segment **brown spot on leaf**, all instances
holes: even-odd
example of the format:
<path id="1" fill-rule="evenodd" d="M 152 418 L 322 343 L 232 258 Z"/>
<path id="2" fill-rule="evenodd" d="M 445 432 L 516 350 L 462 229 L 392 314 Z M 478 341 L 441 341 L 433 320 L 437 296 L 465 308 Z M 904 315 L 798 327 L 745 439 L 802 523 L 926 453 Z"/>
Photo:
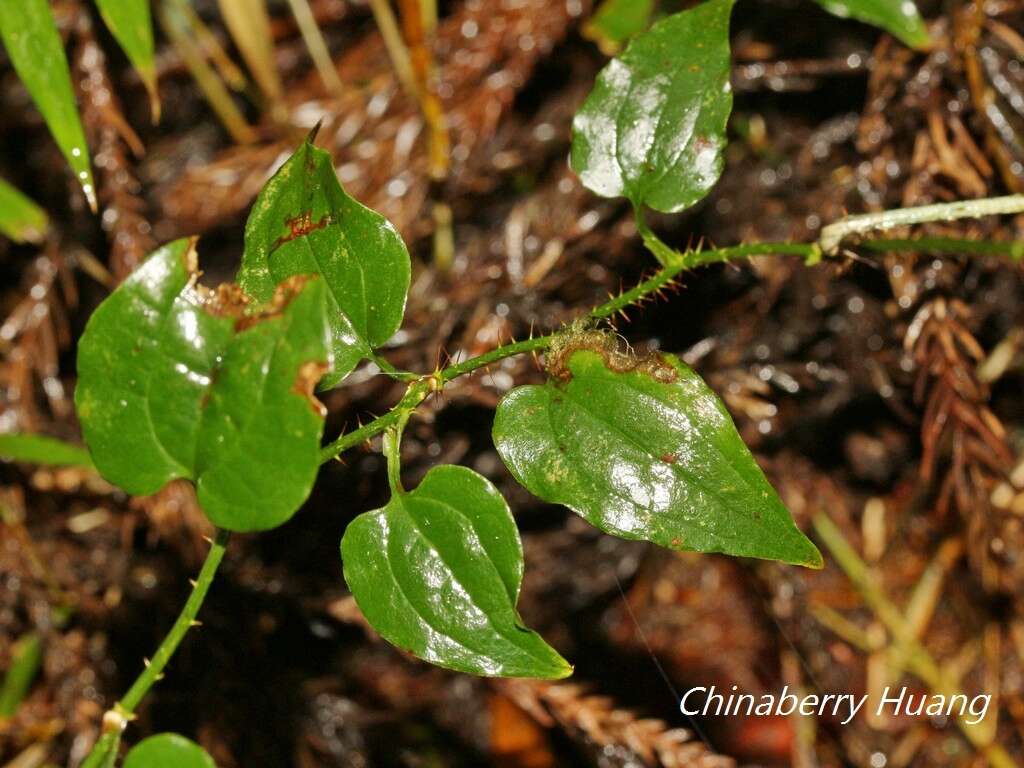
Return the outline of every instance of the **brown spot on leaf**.
<path id="1" fill-rule="evenodd" d="M 670 453 L 666 453 L 660 456 L 660 460 L 667 464 L 674 464 L 677 462 L 677 458 L 675 454 Z"/>
<path id="2" fill-rule="evenodd" d="M 204 307 L 211 314 L 221 317 L 228 317 L 240 320 L 244 315 L 250 300 L 240 286 L 234 283 L 226 283 L 219 285 L 216 289 L 204 293 Z"/>
<path id="3" fill-rule="evenodd" d="M 568 363 L 574 353 L 581 350 L 591 351 L 601 356 L 605 367 L 614 372 L 619 373 L 639 372 L 647 375 L 660 383 L 672 383 L 679 377 L 674 366 L 657 353 L 642 356 L 638 356 L 630 350 L 624 349 L 619 340 L 614 334 L 604 331 L 593 329 L 570 328 L 566 333 L 554 340 L 545 357 L 545 363 L 548 375 L 566 383 L 573 377 Z"/>
<path id="4" fill-rule="evenodd" d="M 292 218 L 286 219 L 285 223 L 289 229 L 289 233 L 278 238 L 273 245 L 271 250 L 275 250 L 287 242 L 307 235 L 314 231 L 321 229 L 333 222 L 330 214 L 326 214 L 317 221 L 313 223 L 311 211 L 305 211 Z"/>
<path id="5" fill-rule="evenodd" d="M 274 294 L 270 301 L 257 313 L 239 316 L 235 324 L 236 331 L 240 332 L 252 327 L 257 324 L 281 315 L 283 311 L 288 305 L 302 290 L 308 281 L 317 278 L 309 275 L 295 275 L 288 278 L 277 286 Z M 241 295 L 246 296 L 239 287 L 233 284 L 221 285 L 219 289 L 225 288 L 236 288 Z"/>
<path id="6" fill-rule="evenodd" d="M 655 380 L 661 383 L 674 383 L 678 377 L 678 373 L 674 366 L 669 363 L 663 356 L 657 353 L 653 353 L 640 361 L 635 370 L 645 373 Z"/>
<path id="7" fill-rule="evenodd" d="M 190 278 L 194 278 L 198 277 L 198 257 L 197 250 L 198 236 L 189 237 L 189 243 L 182 256 L 183 264 L 186 271 Z"/>
<path id="8" fill-rule="evenodd" d="M 314 395 L 316 385 L 329 368 L 327 364 L 321 361 L 307 361 L 300 366 L 297 378 L 291 390 L 304 397 L 316 415 L 320 418 L 326 418 L 327 409 Z"/>

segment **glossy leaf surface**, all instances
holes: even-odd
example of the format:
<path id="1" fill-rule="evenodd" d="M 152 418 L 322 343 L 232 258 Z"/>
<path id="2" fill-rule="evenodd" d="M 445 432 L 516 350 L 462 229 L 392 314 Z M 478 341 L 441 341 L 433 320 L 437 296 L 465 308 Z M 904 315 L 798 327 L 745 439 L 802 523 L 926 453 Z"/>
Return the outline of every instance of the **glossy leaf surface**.
<path id="1" fill-rule="evenodd" d="M 599 74 L 595 86 L 574 119 L 571 165 L 588 189 L 604 197 L 626 196 L 637 207 L 645 205 L 663 212 L 677 212 L 704 198 L 722 171 L 722 152 L 726 142 L 725 131 L 732 104 L 730 83 L 729 22 L 733 0 L 709 0 L 693 8 L 667 17 L 633 40 L 621 56 L 612 60 Z"/>
<path id="2" fill-rule="evenodd" d="M 93 466 L 88 452 L 85 448 L 71 444 L 43 435 L 23 433 L 0 433 L 0 459 L 51 466 L 76 466 L 89 468 Z"/>
<path id="3" fill-rule="evenodd" d="M 585 36 L 595 41 L 603 52 L 609 55 L 613 55 L 634 36 L 644 31 L 649 24 L 655 8 L 655 0 L 604 0 L 583 28 Z"/>
<path id="4" fill-rule="evenodd" d="M 410 258 L 404 242 L 391 224 L 382 216 L 355 201 L 341 187 L 328 153 L 306 141 L 263 188 L 254 205 L 246 226 L 243 262 L 237 279 L 244 289 L 259 301 L 269 300 L 277 283 L 294 274 L 322 274 L 328 290 L 333 341 L 334 367 L 322 384 L 331 387 L 347 375 L 372 349 L 385 343 L 401 326 L 411 275 Z"/>
<path id="5" fill-rule="evenodd" d="M 916 6 L 914 0 L 818 0 L 819 4 L 827 11 L 843 18 L 852 18 L 885 29 L 911 48 L 927 48 L 931 43 L 931 38 Z"/>
<path id="6" fill-rule="evenodd" d="M 77 405 L 85 439 L 97 468 L 105 478 L 134 494 L 152 494 L 175 477 L 195 480 L 201 508 L 216 525 L 236 532 L 273 528 L 288 519 L 308 495 L 318 468 L 324 413 L 311 391 L 330 360 L 326 293 L 323 279 L 296 278 L 280 288 L 267 312 L 257 315 L 246 310 L 236 286 L 222 286 L 216 293 L 197 286 L 194 242 L 182 239 L 157 250 L 94 312 L 79 343 Z"/>
<path id="7" fill-rule="evenodd" d="M 163 733 L 146 738 L 128 752 L 122 768 L 216 768 L 214 761 L 206 751 L 193 741 L 174 733 Z"/>
<path id="8" fill-rule="evenodd" d="M 46 213 L 35 203 L 11 185 L 0 179 L 0 232 L 16 242 L 40 242 L 44 238 L 48 223 Z"/>
<path id="9" fill-rule="evenodd" d="M 545 678 L 560 678 L 571 674 L 571 667 L 537 634 L 523 626 L 515 609 L 523 572 L 523 556 L 518 532 L 505 500 L 488 480 L 463 466 L 439 466 L 431 470 L 414 491 L 397 493 L 385 507 L 359 516 L 346 529 L 341 546 L 345 578 L 366 619 L 387 641 L 422 659 L 454 670 L 482 675 Z"/>
<path id="10" fill-rule="evenodd" d="M 95 0 L 105 24 L 139 74 L 149 94 L 154 122 L 160 113 L 154 52 L 154 40 L 149 0 Z"/>
<path id="11" fill-rule="evenodd" d="M 564 381 L 553 380 L 542 386 L 524 386 L 511 391 L 498 406 L 493 431 L 494 441 L 506 465 L 521 484 L 543 500 L 568 506 L 601 530 L 624 538 L 648 540 L 669 548 L 780 560 L 820 568 L 822 558 L 814 546 L 799 530 L 742 441 L 725 407 L 695 372 L 671 356 L 650 359 L 629 370 L 610 370 L 602 353 L 581 348 L 567 358 Z"/>
<path id="12" fill-rule="evenodd" d="M 95 194 L 88 149 L 77 107 L 65 51 L 47 0 L 6 0 L 0 3 L 0 36 L 13 66 L 43 117 L 50 131 L 81 185 L 92 208 L 96 207 Z"/>

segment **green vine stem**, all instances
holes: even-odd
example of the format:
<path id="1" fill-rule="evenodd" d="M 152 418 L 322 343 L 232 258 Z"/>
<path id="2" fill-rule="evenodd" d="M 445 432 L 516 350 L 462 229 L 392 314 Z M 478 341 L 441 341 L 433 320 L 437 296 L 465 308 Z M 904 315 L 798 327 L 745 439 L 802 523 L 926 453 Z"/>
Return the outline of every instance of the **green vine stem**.
<path id="1" fill-rule="evenodd" d="M 1016 261 L 1024 260 L 1024 240 L 1012 241 L 992 241 L 974 240 L 940 237 L 922 237 L 912 241 L 916 246 L 915 250 L 921 253 L 956 253 L 980 256 L 1007 256 Z M 872 239 L 860 243 L 858 247 L 875 252 L 883 252 L 904 250 L 901 246 L 907 240 Z"/>
<path id="2" fill-rule="evenodd" d="M 836 255 L 843 240 L 851 236 L 869 232 L 887 230 L 908 225 L 936 222 L 946 222 L 967 218 L 977 218 L 991 215 L 1024 213 L 1024 195 L 1018 194 L 1008 196 L 959 201 L 850 216 L 828 225 L 822 229 L 818 244 L 826 255 Z"/>
<path id="3" fill-rule="evenodd" d="M 398 425 L 385 430 L 383 441 L 383 451 L 387 464 L 387 474 L 390 488 L 393 496 L 403 492 L 400 476 L 400 431 Z"/>
<path id="4" fill-rule="evenodd" d="M 591 320 L 611 318 L 669 285 L 681 273 L 701 266 L 767 255 L 799 256 L 812 265 L 826 255 L 835 256 L 843 239 L 851 235 L 910 224 L 1024 211 L 1024 196 L 1018 195 L 850 217 L 823 228 L 820 240 L 813 243 L 764 243 L 678 252 L 661 241 L 638 215 L 638 227 L 647 248 L 655 255 L 661 266 L 653 275 L 588 312 Z M 397 370 L 376 353 L 371 357 L 384 373 L 409 384 L 403 397 L 390 411 L 350 432 L 344 433 L 321 449 L 322 464 L 384 432 L 389 479 L 393 492 L 401 492 L 398 451 L 402 429 L 412 414 L 432 392 L 441 391 L 449 382 L 512 356 L 545 351 L 559 334 L 554 333 L 507 344 L 478 356 L 423 375 Z M 148 664 L 121 700 L 103 716 L 103 733 L 81 768 L 112 768 L 124 728 L 134 716 L 134 710 L 155 683 L 190 628 L 198 624 L 195 619 L 223 557 L 229 533 L 219 530 L 191 593 L 177 620 Z M 1006 255 L 1018 260 L 1024 257 L 1024 243 L 977 241 L 937 237 L 919 239 L 878 239 L 858 243 L 865 250 L 880 252 L 920 252 L 979 255 Z"/>
<path id="5" fill-rule="evenodd" d="M 121 734 L 129 721 L 133 719 L 135 710 L 146 694 L 161 677 L 163 670 L 190 629 L 198 624 L 196 617 L 205 599 L 225 552 L 229 536 L 228 531 L 218 530 L 190 594 L 176 621 L 140 674 L 125 694 L 103 717 L 103 733 L 81 768 L 104 768 L 112 764 L 119 745 Z"/>
<path id="6" fill-rule="evenodd" d="M 383 448 L 387 463 L 387 471 L 390 488 L 393 494 L 400 494 L 404 492 L 401 482 L 401 439 L 404 428 L 414 409 L 411 407 L 400 410 L 397 422 L 384 433 Z"/>
<path id="7" fill-rule="evenodd" d="M 670 248 L 645 226 L 641 230 L 645 244 L 656 256 L 662 265 L 653 275 L 590 311 L 587 316 L 594 321 L 613 317 L 672 283 L 681 273 L 698 267 L 767 255 L 787 255 L 801 257 L 810 264 L 819 261 L 824 253 L 821 243 L 760 243 L 682 252 Z M 341 435 L 321 449 L 321 462 L 325 463 L 392 427 L 415 410 L 432 391 L 438 391 L 455 379 L 513 356 L 541 352 L 547 349 L 558 334 L 554 333 L 507 344 L 475 357 L 411 380 L 403 398 L 392 410 L 355 430 Z M 1019 259 L 1024 257 L 1024 242 L 1004 242 L 978 241 L 950 238 L 925 238 L 921 239 L 892 239 L 864 241 L 858 245 L 866 250 L 896 253 L 925 252 L 940 254 L 998 255 Z M 409 380 L 410 374 L 404 372 L 400 372 L 400 380 Z"/>

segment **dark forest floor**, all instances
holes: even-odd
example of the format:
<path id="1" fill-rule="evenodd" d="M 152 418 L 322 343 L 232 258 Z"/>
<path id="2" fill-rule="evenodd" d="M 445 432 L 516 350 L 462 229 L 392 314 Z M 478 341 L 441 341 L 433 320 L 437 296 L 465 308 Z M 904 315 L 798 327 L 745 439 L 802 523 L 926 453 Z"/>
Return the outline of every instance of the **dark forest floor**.
<path id="1" fill-rule="evenodd" d="M 572 684 L 488 683 L 410 661 L 366 631 L 342 581 L 337 544 L 348 520 L 385 502 L 384 463 L 376 450 L 357 451 L 323 470 L 313 496 L 289 524 L 266 535 L 236 537 L 201 619 L 145 705 L 129 736 L 174 729 L 193 736 L 225 767 L 712 765 L 714 758 L 674 729 L 686 727 L 671 689 L 713 684 L 757 693 L 791 687 L 858 693 L 904 683 L 926 693 L 927 686 L 905 670 L 891 634 L 829 552 L 822 573 L 714 556 L 680 555 L 604 536 L 560 508 L 543 506 L 512 482 L 489 440 L 493 406 L 510 385 L 542 378 L 532 359 L 517 359 L 451 386 L 407 428 L 403 457 L 411 486 L 436 462 L 463 463 L 490 477 L 507 497 L 523 532 L 527 566 L 520 613 L 577 666 Z M 605 59 L 581 33 L 587 0 L 469 0 L 445 4 L 437 44 L 442 98 L 452 130 L 454 171 L 441 193 L 453 205 L 456 259 L 450 275 L 431 268 L 430 185 L 416 106 L 402 95 L 365 5 L 326 0 L 313 4 L 347 87 L 342 97 L 325 96 L 292 25 L 275 26 L 291 132 L 252 111 L 258 142 L 233 146 L 169 46 L 160 57 L 164 121 L 152 127 L 143 88 L 81 4 L 58 2 L 76 76 L 102 85 L 80 96 L 99 175 L 102 217 L 90 215 L 9 67 L 0 68 L 0 172 L 50 210 L 57 232 L 42 249 L 0 242 L 0 430 L 38 431 L 77 441 L 72 402 L 75 340 L 96 303 L 158 242 L 195 232 L 209 280 L 228 278 L 239 260 L 247 206 L 276 163 L 315 122 L 349 192 L 395 221 L 415 255 L 406 325 L 384 355 L 399 368 L 429 371 L 441 356 L 473 355 L 534 330 L 552 330 L 641 276 L 651 266 L 624 206 L 586 193 L 566 166 L 571 118 Z M 1024 289 L 1019 266 L 992 258 L 852 255 L 814 268 L 780 257 L 690 274 L 678 290 L 616 325 L 628 340 L 683 355 L 726 401 L 737 425 L 803 529 L 822 511 L 859 554 L 926 650 L 965 690 L 998 694 L 998 729 L 968 740 L 954 724 L 922 720 L 836 722 L 730 718 L 697 723 L 715 752 L 753 765 L 869 766 L 880 751 L 892 766 L 977 766 L 990 742 L 1024 765 Z M 741 0 L 734 14 L 735 107 L 725 174 L 710 198 L 684 215 L 651 222 L 670 244 L 814 239 L 823 224 L 851 212 L 1024 191 L 1024 3 L 922 3 L 938 46 L 926 55 L 796 0 Z M 0 464 L 0 669 L 20 635 L 37 629 L 45 639 L 43 672 L 17 716 L 0 727 L 0 766 L 77 765 L 92 744 L 102 711 L 126 686 L 173 620 L 203 555 L 206 526 L 189 487 L 176 483 L 152 498 L 128 498 L 89 474 Z M 403 385 L 363 369 L 325 397 L 330 435 L 397 401 Z M 1024 219 L 933 226 L 931 234 L 1020 240 Z M 147 150 L 137 158 L 117 130 L 119 108 Z M 70 620 L 57 625 L 53 608 L 73 604 Z M 39 762 L 10 762 L 37 744 Z M 217 28 L 214 3 L 197 4 Z"/>

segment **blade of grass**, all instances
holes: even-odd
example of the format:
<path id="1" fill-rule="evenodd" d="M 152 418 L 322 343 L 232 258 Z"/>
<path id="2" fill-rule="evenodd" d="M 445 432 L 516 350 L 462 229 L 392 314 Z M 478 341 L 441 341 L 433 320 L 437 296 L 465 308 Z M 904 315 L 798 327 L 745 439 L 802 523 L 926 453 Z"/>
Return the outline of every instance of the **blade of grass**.
<path id="1" fill-rule="evenodd" d="M 0 178 L 0 232 L 16 242 L 40 243 L 45 237 L 48 223 L 47 214 L 31 200 L 5 181 Z"/>
<path id="2" fill-rule="evenodd" d="M 159 120 L 161 107 L 158 93 L 154 51 L 154 43 L 149 0 L 95 0 L 104 22 L 140 76 L 149 94 L 152 120 L 155 125 Z"/>
<path id="3" fill-rule="evenodd" d="M 437 26 L 438 20 L 438 9 L 437 0 L 419 0 L 420 4 L 420 12 L 425 32 L 428 36 L 433 34 Z"/>
<path id="4" fill-rule="evenodd" d="M 0 434 L 0 459 L 51 466 L 74 466 L 92 468 L 93 463 L 88 452 L 85 448 L 64 442 L 44 435 L 23 433 Z"/>
<path id="5" fill-rule="evenodd" d="M 220 12 L 227 28 L 275 119 L 281 120 L 285 117 L 282 99 L 283 90 L 274 59 L 274 48 L 269 17 L 264 0 L 219 0 Z"/>
<path id="6" fill-rule="evenodd" d="M 428 152 L 430 173 L 434 181 L 442 181 L 446 178 L 450 163 L 450 144 L 446 117 L 441 103 L 433 87 L 436 66 L 428 39 L 429 29 L 428 21 L 424 17 L 423 0 L 399 0 L 403 33 L 416 86 L 414 92 L 428 130 L 429 148 Z"/>
<path id="7" fill-rule="evenodd" d="M 419 101 L 419 89 L 415 76 L 409 51 L 401 35 L 397 20 L 388 0 L 369 0 L 369 4 L 382 37 L 397 78 L 409 97 Z"/>
<path id="8" fill-rule="evenodd" d="M 257 135 L 235 104 L 224 84 L 207 62 L 194 38 L 195 33 L 189 23 L 189 16 L 182 8 L 188 4 L 183 0 L 163 0 L 158 6 L 158 18 L 168 37 L 176 48 L 200 89 L 222 123 L 237 143 L 251 143 L 256 141 Z"/>
<path id="9" fill-rule="evenodd" d="M 323 37 L 314 17 L 307 0 L 289 0 L 290 7 L 306 46 L 322 80 L 327 91 L 335 95 L 341 95 L 343 87 Z"/>
<path id="10" fill-rule="evenodd" d="M 402 29 L 402 36 L 392 27 L 395 22 L 390 6 L 386 1 L 373 4 L 375 15 L 397 75 L 410 96 L 416 100 L 427 128 L 429 173 L 434 184 L 432 215 L 434 223 L 434 266 L 442 274 L 450 271 L 454 258 L 454 237 L 451 206 L 438 196 L 449 172 L 451 156 L 447 120 L 442 104 L 434 88 L 436 68 L 430 39 L 437 22 L 437 0 L 399 0 Z"/>
<path id="11" fill-rule="evenodd" d="M 204 56 L 209 60 L 230 89 L 237 92 L 244 92 L 248 86 L 246 77 L 242 70 L 228 55 L 218 36 L 206 25 L 188 2 L 180 2 L 180 9 L 194 33 L 199 47 Z"/>
<path id="12" fill-rule="evenodd" d="M 0 36 L 13 66 L 43 117 L 50 131 L 73 171 L 93 212 L 97 212 L 97 202 L 88 149 L 73 90 L 69 67 L 62 42 L 47 0 L 7 0 L 0 3 Z"/>
<path id="13" fill-rule="evenodd" d="M 891 601 L 879 582 L 875 573 L 862 559 L 834 522 L 822 512 L 813 517 L 813 525 L 820 539 L 837 564 L 861 595 L 865 604 L 888 630 L 902 662 L 935 693 L 948 697 L 963 695 L 951 679 L 948 670 L 937 662 L 915 635 L 914 629 L 907 620 L 905 609 L 900 609 Z M 983 722 L 972 723 L 960 716 L 954 719 L 963 734 L 976 750 L 997 768 L 1012 768 L 1016 764 L 1001 745 L 994 741 L 996 731 Z M 941 557 L 949 557 L 955 553 L 947 552 Z"/>
<path id="14" fill-rule="evenodd" d="M 0 686 L 0 718 L 8 718 L 14 715 L 27 694 L 38 672 L 42 657 L 42 643 L 40 637 L 34 633 L 29 633 L 22 636 L 12 647 L 11 662 Z"/>

